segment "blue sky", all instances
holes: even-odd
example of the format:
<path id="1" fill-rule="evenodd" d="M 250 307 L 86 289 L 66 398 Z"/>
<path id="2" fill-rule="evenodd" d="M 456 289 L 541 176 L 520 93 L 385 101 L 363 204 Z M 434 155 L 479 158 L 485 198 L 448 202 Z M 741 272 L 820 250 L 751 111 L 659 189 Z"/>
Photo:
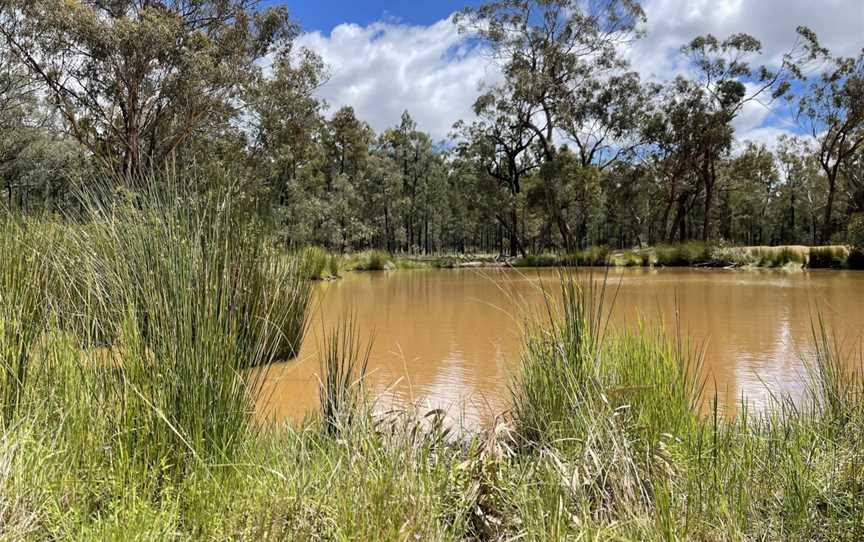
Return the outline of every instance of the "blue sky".
<path id="1" fill-rule="evenodd" d="M 300 0 L 288 2 L 273 0 L 264 3 L 268 5 L 286 5 L 294 18 L 299 21 L 305 31 L 319 31 L 326 34 L 338 25 L 347 22 L 364 26 L 381 20 L 393 20 L 412 25 L 430 25 L 447 17 L 454 12 L 468 5 L 480 3 L 467 0 L 358 0 Z"/>
<path id="2" fill-rule="evenodd" d="M 409 110 L 421 129 L 430 132 L 435 139 L 446 139 L 455 120 L 471 120 L 473 103 L 482 88 L 500 81 L 500 70 L 484 49 L 468 46 L 449 16 L 467 5 L 479 5 L 482 0 L 265 0 L 265 5 L 285 4 L 304 30 L 298 44 L 317 52 L 330 68 L 330 80 L 318 92 L 332 111 L 348 104 L 378 132 L 397 124 L 403 112 Z M 833 52 L 854 56 L 864 48 L 864 0 L 640 0 L 648 18 L 645 36 L 626 51 L 632 67 L 646 79 L 663 82 L 688 71 L 679 53 L 681 45 L 709 32 L 723 39 L 736 31 L 749 33 L 762 41 L 764 54 L 752 64 L 775 66 L 796 40 L 795 27 L 808 25 Z M 738 137 L 772 145 L 781 134 L 801 132 L 786 108 L 778 104 L 749 104 L 734 123 Z"/>

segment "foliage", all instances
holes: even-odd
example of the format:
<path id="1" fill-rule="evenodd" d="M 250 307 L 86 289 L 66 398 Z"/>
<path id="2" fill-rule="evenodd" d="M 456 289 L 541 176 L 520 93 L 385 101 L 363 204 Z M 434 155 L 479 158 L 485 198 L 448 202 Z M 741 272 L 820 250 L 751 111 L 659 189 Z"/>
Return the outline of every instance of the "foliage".
<path id="1" fill-rule="evenodd" d="M 128 174 L 137 174 L 174 156 L 196 129 L 225 125 L 232 115 L 241 87 L 258 68 L 256 62 L 270 52 L 274 44 L 291 39 L 296 32 L 284 8 L 259 9 L 257 0 L 152 3 L 148 2 L 125 2 L 115 5 L 97 1 L 30 0 L 9 2 L 2 8 L 0 30 L 7 46 L 41 82 L 74 137 L 110 167 Z"/>
<path id="2" fill-rule="evenodd" d="M 808 267 L 816 269 L 824 268 L 833 269 L 838 269 L 843 267 L 848 256 L 848 252 L 845 248 L 833 247 L 815 247 L 810 249 L 808 261 Z"/>

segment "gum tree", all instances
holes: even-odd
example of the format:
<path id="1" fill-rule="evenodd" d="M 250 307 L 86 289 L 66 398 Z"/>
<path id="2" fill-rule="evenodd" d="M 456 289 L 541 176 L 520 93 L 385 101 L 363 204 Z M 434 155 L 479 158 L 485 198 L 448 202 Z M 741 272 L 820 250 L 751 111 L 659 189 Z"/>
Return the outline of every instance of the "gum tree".
<path id="1" fill-rule="evenodd" d="M 799 61 L 796 67 L 799 76 L 806 77 L 814 64 L 819 67 L 818 76 L 809 78 L 805 91 L 800 94 L 797 101 L 798 119 L 807 129 L 817 144 L 817 156 L 827 184 L 827 198 L 821 230 L 820 239 L 823 243 L 829 242 L 836 228 L 833 216 L 839 181 L 845 167 L 853 163 L 852 159 L 864 146 L 864 48 L 857 57 L 833 56 L 831 52 L 821 45 L 815 33 L 805 27 L 799 27 L 798 32 L 804 41 L 806 53 Z"/>
<path id="2" fill-rule="evenodd" d="M 257 62 L 297 33 L 284 8 L 259 9 L 258 0 L 73 0 L 7 0 L 0 31 L 5 44 L 43 86 L 73 136 L 107 166 L 130 175 L 141 173 L 167 159 L 173 158 L 195 134 L 224 124 L 236 115 L 245 82 L 258 71 Z"/>

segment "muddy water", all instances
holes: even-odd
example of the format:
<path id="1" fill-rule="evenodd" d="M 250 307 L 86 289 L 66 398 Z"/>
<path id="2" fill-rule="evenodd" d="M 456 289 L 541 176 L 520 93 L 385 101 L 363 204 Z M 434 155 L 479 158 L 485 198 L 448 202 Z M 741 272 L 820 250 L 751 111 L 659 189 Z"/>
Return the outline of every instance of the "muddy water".
<path id="1" fill-rule="evenodd" d="M 370 367 L 369 387 L 379 409 L 402 408 L 411 405 L 423 409 L 444 408 L 452 417 L 471 425 L 483 422 L 508 407 L 508 385 L 519 361 L 523 323 L 531 312 L 537 315 L 544 305 L 542 287 L 554 292 L 559 280 L 555 270 L 481 270 L 429 270 L 350 274 L 342 280 L 318 285 L 310 330 L 298 360 L 270 367 L 266 391 L 268 414 L 297 421 L 317 405 L 318 350 L 322 343 L 322 328 L 329 329 L 348 313 L 354 314 L 364 336 L 374 336 Z M 635 326 L 640 318 L 673 329 L 677 321 L 683 333 L 704 347 L 704 369 L 712 395 L 715 388 L 725 410 L 737 409 L 743 400 L 756 407 L 764 405 L 771 391 L 799 395 L 811 344 L 811 315 L 819 308 L 833 331 L 851 348 L 860 340 L 864 325 L 864 273 L 831 271 L 786 273 L 774 271 L 684 270 L 612 270 L 607 291 L 618 290 L 610 320 L 612 326 Z"/>

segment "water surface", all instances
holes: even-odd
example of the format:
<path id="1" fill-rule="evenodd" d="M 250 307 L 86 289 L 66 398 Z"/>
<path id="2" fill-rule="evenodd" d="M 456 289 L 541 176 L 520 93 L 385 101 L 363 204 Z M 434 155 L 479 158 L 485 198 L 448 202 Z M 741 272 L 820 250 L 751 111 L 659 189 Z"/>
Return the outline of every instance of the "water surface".
<path id="1" fill-rule="evenodd" d="M 484 422 L 508 407 L 508 387 L 519 360 L 523 325 L 531 312 L 536 316 L 544 309 L 543 289 L 555 293 L 559 278 L 556 270 L 467 269 L 459 270 L 426 270 L 349 274 L 342 280 L 318 284 L 310 331 L 297 361 L 271 366 L 265 391 L 270 415 L 297 420 L 317 405 L 317 389 L 322 328 L 330 329 L 349 313 L 354 315 L 363 337 L 374 336 L 368 385 L 380 409 L 401 408 L 411 405 L 424 409 L 440 408 L 469 425 Z M 715 389 L 726 411 L 738 408 L 743 400 L 757 408 L 765 405 L 770 393 L 799 394 L 812 346 L 811 318 L 818 309 L 841 341 L 851 349 L 860 340 L 864 322 L 864 273 L 833 271 L 794 272 L 686 269 L 618 269 L 609 274 L 607 293 L 618 290 L 610 320 L 612 327 L 635 326 L 640 319 L 674 331 L 675 327 L 704 348 L 704 372 L 711 395 Z"/>

